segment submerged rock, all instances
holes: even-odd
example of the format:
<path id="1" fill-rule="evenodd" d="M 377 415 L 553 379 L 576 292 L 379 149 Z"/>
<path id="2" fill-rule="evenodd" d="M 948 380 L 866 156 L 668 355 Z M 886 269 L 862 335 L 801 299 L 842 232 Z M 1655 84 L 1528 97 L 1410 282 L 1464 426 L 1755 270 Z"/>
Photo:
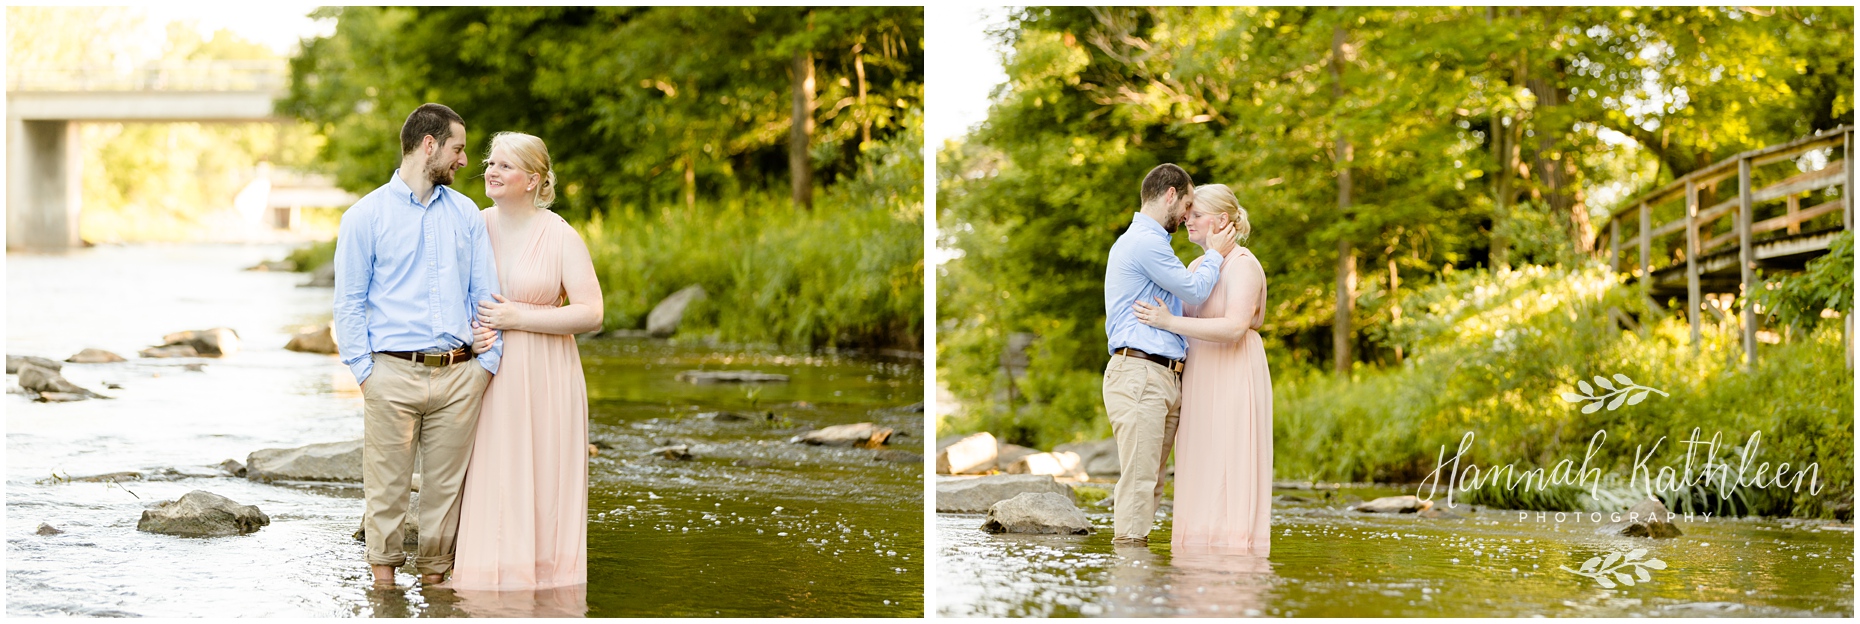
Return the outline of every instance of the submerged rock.
<path id="1" fill-rule="evenodd" d="M 220 327 L 211 329 L 182 331 L 165 335 L 161 347 L 169 347 L 183 345 L 192 347 L 199 355 L 209 357 L 219 357 L 236 353 L 240 346 L 239 335 L 230 328 Z"/>
<path id="2" fill-rule="evenodd" d="M 210 492 L 195 490 L 184 495 L 176 501 L 164 501 L 143 512 L 137 527 L 141 531 L 173 535 L 197 537 L 240 535 L 254 532 L 270 523 L 270 519 L 255 506 L 244 505 Z"/>
<path id="3" fill-rule="evenodd" d="M 30 363 L 18 367 L 18 383 L 23 389 L 40 393 L 42 400 L 81 400 L 85 398 L 109 398 L 81 387 L 65 379 L 57 369 L 50 369 Z M 54 394 L 77 395 L 74 397 L 45 398 L 45 394 Z"/>
<path id="4" fill-rule="evenodd" d="M 936 473 L 941 474 L 985 474 L 996 468 L 999 445 L 992 434 L 982 432 L 963 436 L 948 436 L 938 440 L 938 450 L 936 460 Z"/>
<path id="5" fill-rule="evenodd" d="M 55 535 L 64 533 L 65 532 L 47 523 L 41 523 L 36 530 L 36 534 L 43 536 Z"/>
<path id="6" fill-rule="evenodd" d="M 267 482 L 280 480 L 362 482 L 363 441 L 359 440 L 315 444 L 294 448 L 264 449 L 251 453 L 246 462 L 247 478 L 254 481 Z"/>
<path id="7" fill-rule="evenodd" d="M 1666 538 L 1683 536 L 1682 532 L 1671 520 L 1673 513 L 1658 499 L 1650 497 L 1638 503 L 1625 512 L 1621 513 L 1622 520 L 1604 525 L 1596 529 L 1596 533 L 1601 535 L 1635 537 Z"/>
<path id="8" fill-rule="evenodd" d="M 682 444 L 678 444 L 654 448 L 647 452 L 648 457 L 657 457 L 672 460 L 689 460 L 695 458 L 689 451 L 689 446 Z"/>
<path id="9" fill-rule="evenodd" d="M 664 338 L 672 336 L 677 330 L 689 306 L 693 303 L 706 298 L 707 294 L 701 285 L 694 284 L 675 292 L 658 303 L 648 315 L 646 330 L 651 337 Z"/>
<path id="10" fill-rule="evenodd" d="M 902 450 L 890 449 L 876 451 L 873 460 L 878 461 L 921 465 L 924 459 L 923 455 L 916 453 Z"/>
<path id="11" fill-rule="evenodd" d="M 113 363 L 127 361 L 122 356 L 106 350 L 91 348 L 86 348 L 64 360 L 70 363 Z"/>
<path id="12" fill-rule="evenodd" d="M 71 402 L 87 400 L 93 397 L 88 395 L 75 393 L 53 392 L 43 392 L 38 394 L 34 400 L 39 402 L 52 403 Z"/>
<path id="13" fill-rule="evenodd" d="M 775 416 L 774 412 L 747 413 L 724 411 L 698 413 L 694 418 L 719 423 L 735 423 L 774 420 Z"/>
<path id="14" fill-rule="evenodd" d="M 1356 504 L 1349 508 L 1355 511 L 1369 513 L 1414 513 L 1432 508 L 1433 504 L 1431 500 L 1423 500 L 1411 495 L 1384 497 Z"/>
<path id="15" fill-rule="evenodd" d="M 995 475 L 970 478 L 940 478 L 936 484 L 936 511 L 942 513 L 984 513 L 996 503 L 1026 493 L 1037 493 L 1046 492 L 1061 495 L 1069 501 L 1076 500 L 1072 488 L 1045 475 Z"/>
<path id="16" fill-rule="evenodd" d="M 419 546 L 419 531 L 416 514 L 414 507 L 410 506 L 405 520 L 402 527 L 403 533 L 402 547 L 411 553 Z M 366 539 L 365 527 L 360 527 L 351 535 L 355 541 L 365 543 Z"/>
<path id="17" fill-rule="evenodd" d="M 62 363 L 46 358 L 35 356 L 21 356 L 8 354 L 6 358 L 6 374 L 17 374 L 23 365 L 32 364 L 56 372 L 62 371 Z"/>
<path id="18" fill-rule="evenodd" d="M 150 347 L 139 352 L 139 357 L 150 358 L 168 358 L 191 357 L 199 357 L 200 353 L 193 347 L 189 345 L 174 345 L 170 346 Z"/>
<path id="19" fill-rule="evenodd" d="M 788 375 L 765 373 L 758 371 L 711 371 L 687 370 L 679 372 L 676 377 L 678 381 L 696 384 L 731 383 L 785 383 L 789 381 Z"/>
<path id="20" fill-rule="evenodd" d="M 234 459 L 227 459 L 219 465 L 220 469 L 230 476 L 242 478 L 246 477 L 247 473 L 247 469 L 245 465 Z"/>
<path id="21" fill-rule="evenodd" d="M 1094 529 L 1089 520 L 1070 498 L 1050 492 L 1023 493 L 990 506 L 981 529 L 990 533 L 1018 533 L 1088 535 L 1093 533 Z"/>
<path id="22" fill-rule="evenodd" d="M 852 424 L 831 426 L 792 437 L 788 442 L 830 446 L 856 446 L 864 448 L 875 448 L 884 444 L 894 433 L 893 429 L 877 426 L 871 423 L 856 423 Z"/>
<path id="23" fill-rule="evenodd" d="M 330 354 L 338 354 L 338 348 L 333 336 L 332 329 L 329 323 L 296 333 L 285 346 L 286 350 L 309 353 Z"/>

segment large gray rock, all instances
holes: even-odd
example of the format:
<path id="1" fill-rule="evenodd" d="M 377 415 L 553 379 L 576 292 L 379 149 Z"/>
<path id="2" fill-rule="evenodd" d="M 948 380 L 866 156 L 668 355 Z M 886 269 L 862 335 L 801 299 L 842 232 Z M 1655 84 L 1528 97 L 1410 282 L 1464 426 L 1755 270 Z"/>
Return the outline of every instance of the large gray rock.
<path id="1" fill-rule="evenodd" d="M 830 446 L 856 446 L 864 448 L 875 448 L 881 446 L 895 433 L 893 429 L 877 426 L 871 423 L 857 423 L 831 426 L 792 437 L 788 442 Z"/>
<path id="2" fill-rule="evenodd" d="M 265 449 L 251 453 L 246 462 L 246 478 L 256 481 L 267 482 L 280 480 L 362 482 L 363 444 L 361 440 L 313 444 L 297 448 Z"/>
<path id="3" fill-rule="evenodd" d="M 168 346 L 152 347 L 139 352 L 140 356 L 146 358 L 200 357 L 199 352 L 190 345 L 172 345 Z"/>
<path id="4" fill-rule="evenodd" d="M 692 303 L 705 298 L 707 294 L 700 285 L 690 285 L 678 291 L 659 302 L 649 314 L 647 321 L 647 331 L 650 336 L 657 338 L 664 338 L 673 335 L 677 330 L 687 309 Z"/>
<path id="5" fill-rule="evenodd" d="M 1020 533 L 1086 535 L 1092 534 L 1094 529 L 1087 517 L 1068 497 L 1048 492 L 1023 493 L 1007 500 L 998 502 L 990 507 L 981 528 L 988 533 Z"/>
<path id="6" fill-rule="evenodd" d="M 61 371 L 62 363 L 45 358 L 33 356 L 6 355 L 6 374 L 17 374 L 23 365 L 30 364 L 56 372 Z"/>
<path id="7" fill-rule="evenodd" d="M 998 446 L 996 454 L 996 467 L 1006 472 L 1005 468 L 1021 458 L 1027 456 L 1039 453 L 1040 450 L 1009 443 L 1001 442 Z"/>
<path id="8" fill-rule="evenodd" d="M 28 362 L 18 368 L 18 383 L 21 388 L 42 394 L 65 394 L 93 398 L 108 398 L 79 386 L 65 379 L 57 370 L 45 368 Z"/>
<path id="9" fill-rule="evenodd" d="M 91 348 L 86 348 L 81 351 L 67 358 L 66 362 L 75 363 L 113 363 L 127 361 L 122 356 L 106 350 Z"/>
<path id="10" fill-rule="evenodd" d="M 999 446 L 994 436 L 986 431 L 965 436 L 949 436 L 939 439 L 935 466 L 937 474 L 985 474 L 996 469 Z"/>
<path id="11" fill-rule="evenodd" d="M 326 354 L 338 354 L 338 349 L 329 323 L 297 333 L 293 336 L 284 348 L 291 351 Z"/>
<path id="12" fill-rule="evenodd" d="M 1096 441 L 1062 444 L 1054 447 L 1053 453 L 1071 452 L 1079 455 L 1081 467 L 1093 478 L 1114 479 L 1120 475 L 1121 469 L 1115 439 L 1105 439 Z"/>
<path id="13" fill-rule="evenodd" d="M 1674 514 L 1660 501 L 1651 497 L 1638 503 L 1627 511 L 1620 514 L 1623 520 L 1604 525 L 1596 529 L 1597 534 L 1615 536 L 1666 538 L 1677 537 L 1683 535 L 1679 528 L 1670 521 Z"/>
<path id="14" fill-rule="evenodd" d="M 204 330 L 192 330 L 173 333 L 164 336 L 162 347 L 185 345 L 193 348 L 200 356 L 217 357 L 234 354 L 239 350 L 240 342 L 237 333 L 229 328 L 221 327 Z"/>
<path id="15" fill-rule="evenodd" d="M 1430 509 L 1433 504 L 1431 500 L 1424 500 L 1412 495 L 1384 497 L 1369 501 L 1359 503 L 1349 508 L 1355 511 L 1369 513 L 1414 513 Z"/>
<path id="16" fill-rule="evenodd" d="M 936 511 L 943 513 L 984 513 L 996 503 L 1024 493 L 1037 493 L 1046 492 L 1060 495 L 1069 500 L 1075 500 L 1072 488 L 1044 475 L 995 475 L 990 476 L 967 478 L 939 478 L 936 484 Z"/>
<path id="17" fill-rule="evenodd" d="M 333 261 L 320 266 L 312 272 L 310 280 L 300 285 L 300 287 L 316 287 L 333 288 L 335 284 L 335 269 Z"/>
<path id="18" fill-rule="evenodd" d="M 1003 466 L 1003 472 L 1010 474 L 1022 474 L 1047 475 L 1066 480 L 1086 480 L 1088 476 L 1078 455 L 1072 452 L 1053 452 L 1051 453 L 1035 453 L 1022 456 Z"/>
<path id="19" fill-rule="evenodd" d="M 179 500 L 157 503 L 153 508 L 144 511 L 137 525 L 138 531 L 194 537 L 226 536 L 252 533 L 269 524 L 269 518 L 255 506 L 241 504 L 213 493 L 197 490 L 184 494 Z"/>

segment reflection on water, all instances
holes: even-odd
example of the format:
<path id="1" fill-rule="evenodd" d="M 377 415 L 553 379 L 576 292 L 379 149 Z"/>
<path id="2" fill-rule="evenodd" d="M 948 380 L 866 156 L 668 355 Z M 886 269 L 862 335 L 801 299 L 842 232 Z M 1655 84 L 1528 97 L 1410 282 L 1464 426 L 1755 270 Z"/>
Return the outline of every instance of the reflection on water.
<path id="1" fill-rule="evenodd" d="M 116 398 L 63 404 L 34 404 L 17 395 L 6 396 L 6 615 L 158 616 L 473 616 L 822 615 L 915 616 L 923 613 L 922 465 L 881 461 L 873 450 L 789 445 L 787 437 L 819 426 L 866 421 L 908 433 L 892 443 L 913 452 L 921 447 L 922 414 L 903 407 L 922 400 L 922 369 L 911 363 L 598 339 L 582 345 L 591 399 L 591 437 L 604 448 L 591 461 L 588 585 L 537 592 L 463 592 L 417 585 L 409 567 L 396 588 L 373 590 L 361 544 L 350 538 L 361 518 L 360 488 L 343 484 L 268 485 L 218 475 L 215 465 L 255 450 L 360 438 L 360 398 L 336 357 L 283 351 L 296 328 L 329 320 L 330 290 L 296 287 L 306 276 L 239 270 L 285 253 L 282 247 L 242 246 L 98 247 L 58 256 L 8 255 L 7 352 L 60 359 L 89 346 L 129 356 L 119 364 L 66 364 L 65 377 Z M 134 528 L 143 507 L 198 488 L 260 507 L 273 522 L 250 536 L 190 539 L 141 533 Z M 244 349 L 225 359 L 146 360 L 134 355 L 169 332 L 221 326 L 237 329 Z M 692 368 L 761 370 L 792 375 L 793 383 L 750 387 L 677 383 L 676 372 Z M 167 468 L 182 473 L 171 479 L 90 484 L 53 478 Z M 646 452 L 669 441 L 688 445 L 692 460 L 665 460 Z M 762 415 L 742 422 L 705 416 L 719 410 Z M 40 522 L 64 532 L 38 536 Z"/>
<path id="2" fill-rule="evenodd" d="M 1151 536 L 1148 548 L 1111 545 L 1111 516 L 1095 507 L 1087 511 L 1099 532 L 1085 537 L 992 535 L 980 531 L 980 514 L 937 514 L 938 614 L 947 617 L 1106 616 L 1374 616 L 1427 617 L 1853 616 L 1854 536 L 1851 526 L 1826 522 L 1702 519 L 1679 523 L 1684 537 L 1663 540 L 1597 536 L 1593 523 L 1555 522 L 1504 511 L 1457 509 L 1465 518 L 1428 518 L 1359 513 L 1342 510 L 1344 500 L 1397 494 L 1369 488 L 1341 492 L 1338 500 L 1275 502 L 1270 558 L 1241 553 L 1171 552 L 1167 520 Z M 1559 568 L 1579 569 L 1585 560 L 1640 548 L 1667 564 L 1646 582 L 1610 589 Z"/>

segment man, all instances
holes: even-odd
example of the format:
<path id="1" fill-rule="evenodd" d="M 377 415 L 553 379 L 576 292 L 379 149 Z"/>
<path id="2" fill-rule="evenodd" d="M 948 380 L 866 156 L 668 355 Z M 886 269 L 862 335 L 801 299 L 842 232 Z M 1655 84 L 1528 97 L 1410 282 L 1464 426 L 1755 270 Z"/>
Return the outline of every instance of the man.
<path id="1" fill-rule="evenodd" d="M 1119 452 L 1120 476 L 1115 488 L 1114 545 L 1146 545 L 1163 491 L 1162 471 L 1173 443 L 1180 410 L 1181 376 L 1187 343 L 1181 336 L 1140 323 L 1133 310 L 1133 302 L 1162 300 L 1173 314 L 1181 315 L 1183 302 L 1199 305 L 1208 297 L 1218 277 L 1222 255 L 1206 247 L 1204 260 L 1194 272 L 1189 271 L 1171 249 L 1170 237 L 1192 209 L 1193 187 L 1189 174 L 1175 164 L 1161 164 L 1147 173 L 1140 188 L 1141 210 L 1110 250 L 1105 280 L 1106 329 L 1111 357 L 1103 379 L 1103 397 Z M 1208 240 L 1228 234 L 1231 224 Z"/>
<path id="2" fill-rule="evenodd" d="M 402 542 L 416 454 L 422 466 L 422 488 L 417 518 L 419 545 L 414 561 L 424 583 L 442 583 L 453 561 L 462 486 L 483 394 L 500 361 L 501 336 L 475 358 L 470 344 L 476 305 L 499 292 L 493 257 L 482 216 L 474 203 L 450 187 L 456 170 L 467 165 L 465 125 L 459 115 L 444 105 L 427 103 L 408 116 L 401 131 L 402 161 L 389 181 L 354 204 L 342 217 L 335 259 L 334 327 L 342 361 L 350 367 L 364 394 L 364 527 L 367 557 L 377 585 L 392 586 L 395 569 L 407 561 Z"/>

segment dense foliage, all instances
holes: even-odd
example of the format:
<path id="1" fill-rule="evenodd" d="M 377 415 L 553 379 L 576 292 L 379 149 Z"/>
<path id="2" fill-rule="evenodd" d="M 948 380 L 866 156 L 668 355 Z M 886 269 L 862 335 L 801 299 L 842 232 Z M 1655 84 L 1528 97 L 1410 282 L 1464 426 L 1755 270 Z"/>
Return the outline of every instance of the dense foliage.
<path id="1" fill-rule="evenodd" d="M 303 53 L 292 61 L 292 85 L 280 110 L 315 123 L 329 139 L 322 154 L 343 187 L 359 192 L 380 185 L 399 161 L 398 130 L 407 113 L 422 102 L 443 102 L 465 117 L 473 161 L 481 158 L 492 133 L 509 130 L 538 135 L 549 145 L 563 189 L 557 210 L 575 218 L 631 206 L 643 210 L 788 186 L 787 144 L 792 116 L 789 60 L 799 50 L 813 53 L 817 74 L 816 130 L 809 152 L 824 185 L 854 174 L 862 147 L 901 133 L 903 115 L 923 102 L 922 10 L 917 7 L 786 8 L 773 7 L 330 7 L 317 14 L 337 21 L 333 36 L 306 41 Z M 482 201 L 482 189 L 462 183 L 460 189 Z"/>
<path id="2" fill-rule="evenodd" d="M 1020 10 L 1005 31 L 1007 82 L 997 91 L 986 123 L 938 157 L 938 241 L 954 258 L 938 268 L 940 378 L 965 406 L 951 429 L 987 429 L 1018 443 L 1041 446 L 1108 435 L 1098 383 L 1106 360 L 1101 284 L 1107 250 L 1135 212 L 1138 181 L 1158 162 L 1180 163 L 1200 182 L 1232 186 L 1255 226 L 1249 246 L 1263 261 L 1270 287 L 1264 330 L 1277 383 L 1280 426 L 1299 432 L 1279 439 L 1280 476 L 1405 479 L 1418 455 L 1397 450 L 1431 445 L 1451 413 L 1503 403 L 1516 412 L 1565 409 L 1553 402 L 1524 408 L 1594 367 L 1588 353 L 1566 343 L 1538 345 L 1570 360 L 1522 361 L 1524 351 L 1478 360 L 1498 380 L 1467 386 L 1455 376 L 1472 374 L 1429 353 L 1481 344 L 1469 336 L 1423 340 L 1460 321 L 1430 310 L 1424 291 L 1470 295 L 1462 280 L 1530 278 L 1542 292 L 1587 288 L 1589 249 L 1614 204 L 1733 154 L 1852 123 L 1852 8 L 1608 8 L 1060 8 Z M 1621 360 L 1691 352 L 1623 330 L 1612 317 L 1627 313 L 1656 335 L 1683 321 L 1673 301 L 1655 308 L 1623 294 L 1611 305 L 1585 308 L 1583 349 L 1618 353 Z M 1777 351 L 1843 371 L 1839 323 L 1795 332 Z M 1320 413 L 1336 427 L 1377 429 L 1401 418 L 1442 427 L 1347 436 L 1348 448 L 1302 433 Z M 1804 384 L 1817 417 L 1851 425 L 1847 395 Z M 1032 334 L 1024 372 L 1004 373 L 1003 356 L 1014 334 Z M 1530 456 L 1537 448 L 1513 448 L 1538 431 L 1492 430 L 1502 457 Z M 1728 368 L 1684 368 L 1683 383 L 1722 388 Z M 1338 352 L 1333 331 L 1342 334 L 1349 374 L 1321 376 Z M 1503 319 L 1483 332 L 1524 331 L 1527 321 Z M 1566 436 L 1532 438 L 1530 444 L 1568 444 Z"/>
<path id="3" fill-rule="evenodd" d="M 328 139 L 319 157 L 351 191 L 363 192 L 384 183 L 399 161 L 398 130 L 407 113 L 422 102 L 443 102 L 465 117 L 473 163 L 453 186 L 487 206 L 476 178 L 490 135 L 501 130 L 532 133 L 548 144 L 561 190 L 553 208 L 582 230 L 603 285 L 608 329 L 638 329 L 659 299 L 692 283 L 704 286 L 710 297 L 689 312 L 685 329 L 725 339 L 814 347 L 838 346 L 922 348 L 922 184 L 923 23 L 921 7 L 347 7 L 320 9 L 318 16 L 336 20 L 334 35 L 305 42 L 304 54 L 292 60 L 292 89 L 279 108 L 314 124 Z M 804 150 L 819 192 L 810 207 L 790 200 L 796 58 L 809 60 L 815 73 L 813 132 Z"/>

